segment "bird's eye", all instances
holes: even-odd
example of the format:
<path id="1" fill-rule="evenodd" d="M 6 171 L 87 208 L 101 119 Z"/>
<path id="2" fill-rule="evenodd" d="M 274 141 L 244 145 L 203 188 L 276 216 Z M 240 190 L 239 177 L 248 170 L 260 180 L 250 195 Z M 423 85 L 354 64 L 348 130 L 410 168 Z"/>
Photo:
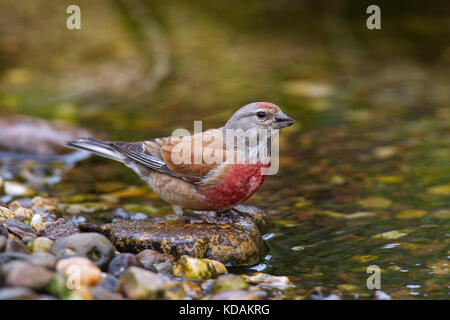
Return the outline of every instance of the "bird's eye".
<path id="1" fill-rule="evenodd" d="M 264 118 L 266 115 L 266 113 L 261 111 L 260 112 L 256 112 L 258 113 L 256 114 L 258 118 Z"/>

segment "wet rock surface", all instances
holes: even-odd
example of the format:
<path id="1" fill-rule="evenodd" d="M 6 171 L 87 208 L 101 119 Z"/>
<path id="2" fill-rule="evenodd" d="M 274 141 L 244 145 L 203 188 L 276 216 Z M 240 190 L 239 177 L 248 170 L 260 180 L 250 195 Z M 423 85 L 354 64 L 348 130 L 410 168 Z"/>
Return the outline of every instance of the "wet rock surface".
<path id="1" fill-rule="evenodd" d="M 199 223 L 192 223 L 179 220 L 157 219 L 150 221 L 120 221 L 100 226 L 101 232 L 108 236 L 113 243 L 120 251 L 139 252 L 146 249 L 151 249 L 178 257 L 185 255 L 201 258 L 208 258 L 220 261 L 226 265 L 241 266 L 248 266 L 258 263 L 264 250 L 264 245 L 261 235 L 269 227 L 264 214 L 253 207 L 239 206 L 239 210 L 248 214 L 234 216 L 231 222 L 216 224 L 203 222 Z"/>

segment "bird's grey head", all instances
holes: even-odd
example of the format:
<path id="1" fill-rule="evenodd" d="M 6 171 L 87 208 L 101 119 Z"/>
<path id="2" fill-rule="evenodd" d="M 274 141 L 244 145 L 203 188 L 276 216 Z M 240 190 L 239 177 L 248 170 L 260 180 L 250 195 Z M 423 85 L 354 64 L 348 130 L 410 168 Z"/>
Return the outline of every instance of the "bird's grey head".
<path id="1" fill-rule="evenodd" d="M 281 111 L 280 107 L 272 103 L 266 102 L 253 102 L 237 110 L 227 122 L 224 129 L 241 129 L 245 131 L 252 129 L 264 129 L 268 130 L 275 129 L 279 129 L 293 125 L 296 122 L 292 118 L 288 116 Z"/>

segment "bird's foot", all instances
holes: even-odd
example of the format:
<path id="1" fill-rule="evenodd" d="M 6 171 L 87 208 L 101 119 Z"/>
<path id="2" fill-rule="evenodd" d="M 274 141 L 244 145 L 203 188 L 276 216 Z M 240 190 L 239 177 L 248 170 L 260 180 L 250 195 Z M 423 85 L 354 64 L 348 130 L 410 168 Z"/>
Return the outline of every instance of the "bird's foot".
<path id="1" fill-rule="evenodd" d="M 211 224 L 228 224 L 233 222 L 233 221 L 232 217 L 226 216 L 224 214 L 213 211 L 199 211 L 189 212 L 185 211 L 183 218 L 192 223 L 203 223 L 205 222 Z"/>
<path id="2" fill-rule="evenodd" d="M 234 208 L 229 209 L 229 213 L 230 212 L 236 215 L 245 216 L 251 218 L 251 216 L 252 216 L 250 212 L 243 211 L 239 210 L 234 207 Z"/>

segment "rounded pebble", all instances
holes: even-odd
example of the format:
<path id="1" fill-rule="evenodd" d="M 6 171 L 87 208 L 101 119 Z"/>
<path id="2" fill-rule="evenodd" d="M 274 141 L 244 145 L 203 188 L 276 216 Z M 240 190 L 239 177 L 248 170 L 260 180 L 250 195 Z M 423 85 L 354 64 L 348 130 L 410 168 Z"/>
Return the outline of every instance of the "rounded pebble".
<path id="1" fill-rule="evenodd" d="M 64 273 L 72 284 L 74 289 L 83 285 L 88 286 L 96 285 L 101 280 L 102 276 L 101 270 L 91 261 L 89 259 L 82 257 L 70 257 L 70 258 L 59 260 L 56 265 L 56 269 Z"/>

